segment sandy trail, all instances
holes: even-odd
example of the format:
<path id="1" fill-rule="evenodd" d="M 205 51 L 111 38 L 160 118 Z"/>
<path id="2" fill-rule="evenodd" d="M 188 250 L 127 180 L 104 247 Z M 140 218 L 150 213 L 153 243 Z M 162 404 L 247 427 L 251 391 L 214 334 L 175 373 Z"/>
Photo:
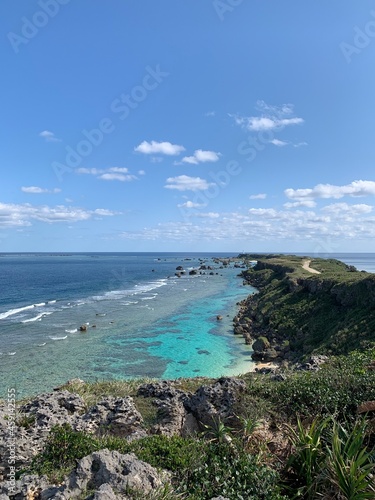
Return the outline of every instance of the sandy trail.
<path id="1" fill-rule="evenodd" d="M 302 265 L 303 269 L 304 269 L 309 272 L 315 274 L 321 274 L 321 272 L 315 269 L 309 267 L 311 260 L 305 260 Z"/>

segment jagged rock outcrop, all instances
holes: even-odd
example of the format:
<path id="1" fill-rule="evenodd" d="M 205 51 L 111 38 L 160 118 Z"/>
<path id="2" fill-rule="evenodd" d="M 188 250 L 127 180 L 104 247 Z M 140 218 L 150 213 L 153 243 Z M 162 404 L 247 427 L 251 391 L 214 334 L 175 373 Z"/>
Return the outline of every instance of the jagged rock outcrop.
<path id="1" fill-rule="evenodd" d="M 55 392 L 38 396 L 28 403 L 21 406 L 18 411 L 14 429 L 14 438 L 17 443 L 16 466 L 19 471 L 30 463 L 34 456 L 41 451 L 52 427 L 56 425 L 69 424 L 73 429 L 96 434 L 106 433 L 131 439 L 143 437 L 147 434 L 143 427 L 143 418 L 135 406 L 132 397 L 121 398 L 107 397 L 86 412 L 86 406 L 81 397 L 68 391 L 59 390 Z M 6 413 L 5 407 L 0 408 L 0 480 L 8 466 L 9 447 L 7 445 L 8 424 L 4 417 Z"/>
<path id="2" fill-rule="evenodd" d="M 168 479 L 168 474 L 161 475 L 157 470 L 150 465 L 140 460 L 133 453 L 125 454 L 104 449 L 81 459 L 75 468 L 60 486 L 50 485 L 45 477 L 31 476 L 25 476 L 20 480 L 16 481 L 14 488 L 10 488 L 6 485 L 0 488 L 0 500 L 7 500 L 11 499 L 20 500 L 29 500 L 33 499 L 48 500 L 66 500 L 78 498 L 88 500 L 99 500 L 128 499 L 129 489 L 140 493 L 147 494 L 163 485 Z M 86 491 L 94 492 L 85 496 Z"/>
<path id="3" fill-rule="evenodd" d="M 17 460 L 15 465 L 18 471 L 27 468 L 35 456 L 42 451 L 46 440 L 52 427 L 56 425 L 68 424 L 75 430 L 99 435 L 103 433 L 124 437 L 129 440 L 136 439 L 152 434 L 189 436 L 201 432 L 202 424 L 211 425 L 219 420 L 230 419 L 234 413 L 234 407 L 245 387 L 245 381 L 224 376 L 211 385 L 202 385 L 194 394 L 178 389 L 178 382 L 166 381 L 144 384 L 139 387 L 137 398 L 142 397 L 151 399 L 156 408 L 156 423 L 146 430 L 142 416 L 131 397 L 107 397 L 88 409 L 80 396 L 61 389 L 37 397 L 20 407 L 15 420 L 14 437 L 17 442 Z M 142 487 L 145 492 L 160 485 L 161 478 L 146 464 L 141 465 L 135 458 L 104 450 L 82 460 L 63 485 L 55 486 L 48 483 L 47 478 L 27 475 L 16 481 L 13 499 L 42 499 L 66 500 L 72 498 L 84 498 L 81 493 L 86 488 L 96 491 L 86 498 L 109 500 L 113 498 L 125 498 L 125 482 L 131 487 L 139 487 L 138 476 L 142 478 Z M 8 423 L 5 417 L 6 409 L 3 404 L 0 408 L 0 500 L 8 500 L 11 492 L 7 486 L 6 478 L 9 471 L 8 456 Z"/>
<path id="4" fill-rule="evenodd" d="M 144 397 L 157 398 L 152 402 L 157 408 L 157 423 L 151 427 L 151 433 L 156 434 L 161 434 L 170 436 L 175 435 L 180 435 L 185 436 L 194 434 L 199 431 L 199 425 L 195 418 L 187 409 L 189 406 L 188 402 L 191 395 L 174 387 L 171 382 L 164 381 L 141 385 L 138 390 L 138 394 Z"/>
<path id="5" fill-rule="evenodd" d="M 94 406 L 77 421 L 75 423 L 74 428 L 78 430 L 83 430 L 87 432 L 94 432 L 97 434 L 104 432 L 117 436 L 128 437 L 135 433 L 139 437 L 147 434 L 143 429 L 143 418 L 135 406 L 132 398 L 129 396 L 123 398 L 107 397 Z"/>
<path id="6" fill-rule="evenodd" d="M 214 385 L 204 385 L 199 388 L 186 404 L 188 408 L 199 421 L 205 425 L 210 425 L 219 419 L 223 420 L 227 419 L 233 415 L 233 407 L 239 396 L 245 389 L 245 382 L 241 379 L 222 377 Z"/>

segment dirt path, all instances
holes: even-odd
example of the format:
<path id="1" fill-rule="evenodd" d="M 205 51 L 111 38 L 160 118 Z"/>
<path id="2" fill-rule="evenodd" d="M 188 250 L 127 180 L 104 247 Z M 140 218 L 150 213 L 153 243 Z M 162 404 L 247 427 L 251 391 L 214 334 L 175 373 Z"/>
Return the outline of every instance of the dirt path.
<path id="1" fill-rule="evenodd" d="M 303 269 L 304 269 L 309 272 L 315 274 L 321 274 L 321 272 L 315 269 L 309 267 L 311 260 L 305 260 L 302 265 Z"/>

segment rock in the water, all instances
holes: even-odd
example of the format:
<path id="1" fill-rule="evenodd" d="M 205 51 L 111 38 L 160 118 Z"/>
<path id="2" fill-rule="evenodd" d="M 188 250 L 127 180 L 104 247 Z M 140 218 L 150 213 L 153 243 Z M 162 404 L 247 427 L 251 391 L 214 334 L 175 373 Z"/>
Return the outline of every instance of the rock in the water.
<path id="1" fill-rule="evenodd" d="M 87 325 L 84 324 L 79 327 L 79 331 L 84 332 L 88 331 L 87 330 Z"/>

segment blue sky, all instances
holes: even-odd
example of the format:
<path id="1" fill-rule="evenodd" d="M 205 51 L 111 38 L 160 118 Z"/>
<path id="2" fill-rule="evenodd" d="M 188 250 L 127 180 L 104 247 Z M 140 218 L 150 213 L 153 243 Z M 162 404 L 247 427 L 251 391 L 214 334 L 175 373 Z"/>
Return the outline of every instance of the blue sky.
<path id="1" fill-rule="evenodd" d="M 0 251 L 282 251 L 314 253 L 374 251 L 375 221 L 374 136 L 375 126 L 375 8 L 372 1 L 333 0 L 329 2 L 218 0 L 105 0 L 2 0 L 0 7 L 0 55 L 2 60 L 0 138 Z"/>

